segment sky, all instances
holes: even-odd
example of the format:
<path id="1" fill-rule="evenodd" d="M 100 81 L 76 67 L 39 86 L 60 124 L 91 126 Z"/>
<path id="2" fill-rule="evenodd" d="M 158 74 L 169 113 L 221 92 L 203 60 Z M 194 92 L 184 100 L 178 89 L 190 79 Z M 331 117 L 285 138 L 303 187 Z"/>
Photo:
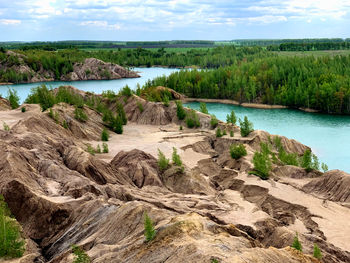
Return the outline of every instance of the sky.
<path id="1" fill-rule="evenodd" d="M 174 0 L 168 1 L 160 0 L 38 0 L 0 0 L 0 41 L 47 41 L 70 40 L 97 40 L 132 41 L 141 40 L 145 41 L 156 40 L 217 40 L 250 39 L 312 38 L 350 38 L 350 0 L 239 0 Z"/>

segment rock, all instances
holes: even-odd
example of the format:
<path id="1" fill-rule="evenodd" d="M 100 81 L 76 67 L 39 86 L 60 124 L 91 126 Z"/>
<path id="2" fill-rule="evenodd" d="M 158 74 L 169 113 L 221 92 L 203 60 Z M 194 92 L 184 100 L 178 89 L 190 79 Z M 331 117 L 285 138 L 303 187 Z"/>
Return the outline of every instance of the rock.
<path id="1" fill-rule="evenodd" d="M 310 172 L 305 172 L 307 171 L 303 168 L 291 165 L 285 165 L 283 166 L 278 166 L 274 168 L 272 172 L 278 177 L 288 177 L 297 179 L 310 178 L 314 178 L 318 177 L 322 175 L 323 174 L 319 171 L 314 170 Z"/>
<path id="2" fill-rule="evenodd" d="M 314 179 L 303 187 L 304 191 L 318 196 L 321 198 L 333 201 L 348 203 L 350 203 L 350 175 L 342 171 L 338 170 L 332 170 L 325 173 L 324 175 Z"/>
<path id="3" fill-rule="evenodd" d="M 0 95 L 0 111 L 10 110 L 11 108 L 10 102 L 7 99 L 3 98 Z"/>

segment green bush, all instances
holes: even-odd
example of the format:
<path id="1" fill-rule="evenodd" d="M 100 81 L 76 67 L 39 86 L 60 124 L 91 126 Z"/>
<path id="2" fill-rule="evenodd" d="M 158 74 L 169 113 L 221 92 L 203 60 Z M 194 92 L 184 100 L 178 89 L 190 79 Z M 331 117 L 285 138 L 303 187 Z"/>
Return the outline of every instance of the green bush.
<path id="1" fill-rule="evenodd" d="M 227 135 L 226 129 L 225 131 L 224 129 L 222 134 L 223 136 Z"/>
<path id="2" fill-rule="evenodd" d="M 248 119 L 247 116 L 245 116 L 243 121 L 239 120 L 240 124 L 240 128 L 241 136 L 243 137 L 247 137 L 253 130 L 254 132 L 253 125 Z"/>
<path id="3" fill-rule="evenodd" d="M 315 170 L 319 170 L 319 163 L 318 159 L 316 155 L 312 153 L 310 149 L 307 149 L 304 153 L 301 160 L 301 167 L 305 168 L 306 171 L 309 172 L 314 169 Z"/>
<path id="4" fill-rule="evenodd" d="M 7 258 L 17 258 L 22 257 L 25 250 L 25 243 L 21 236 L 21 231 L 20 226 L 14 218 L 11 218 L 11 213 L 2 195 L 0 195 L 0 257 Z"/>
<path id="5" fill-rule="evenodd" d="M 103 153 L 108 153 L 109 152 L 108 145 L 107 143 L 103 143 L 102 145 L 103 149 Z"/>
<path id="6" fill-rule="evenodd" d="M 141 113 L 144 111 L 144 108 L 141 102 L 137 102 L 137 104 L 138 108 Z"/>
<path id="7" fill-rule="evenodd" d="M 144 218 L 144 233 L 146 241 L 148 242 L 154 239 L 156 235 L 156 231 L 154 227 L 154 225 L 151 219 L 145 211 Z"/>
<path id="8" fill-rule="evenodd" d="M 234 137 L 234 131 L 232 129 L 230 132 L 230 137 Z"/>
<path id="9" fill-rule="evenodd" d="M 328 171 L 328 167 L 327 164 L 323 163 L 322 162 L 321 167 L 323 171 L 323 172 L 327 172 Z"/>
<path id="10" fill-rule="evenodd" d="M 282 147 L 278 155 L 281 162 L 286 165 L 290 165 L 299 166 L 299 162 L 298 155 L 295 153 L 286 153 L 286 152 Z"/>
<path id="11" fill-rule="evenodd" d="M 85 251 L 81 248 L 75 245 L 72 245 L 72 251 L 74 255 L 74 258 L 73 263 L 90 263 L 91 261 L 89 257 Z"/>
<path id="12" fill-rule="evenodd" d="M 110 100 L 114 100 L 116 97 L 116 96 L 115 92 L 111 90 L 106 90 L 108 91 L 103 91 L 102 93 L 102 97 L 106 98 Z"/>
<path id="13" fill-rule="evenodd" d="M 203 114 L 208 114 L 208 110 L 206 104 L 207 103 L 201 102 L 200 103 L 200 112 L 205 113 Z"/>
<path id="14" fill-rule="evenodd" d="M 178 166 L 182 166 L 182 162 L 180 157 L 177 153 L 177 150 L 174 146 L 173 149 L 172 158 L 173 164 L 174 164 Z"/>
<path id="15" fill-rule="evenodd" d="M 122 120 L 122 124 L 125 125 L 127 124 L 127 119 L 125 111 L 123 105 L 121 103 L 117 103 L 116 106 L 118 114 L 121 118 Z"/>
<path id="16" fill-rule="evenodd" d="M 242 156 L 246 156 L 247 154 L 247 152 L 245 146 L 242 144 L 232 144 L 230 148 L 230 154 L 233 159 L 238 159 L 242 157 Z"/>
<path id="17" fill-rule="evenodd" d="M 105 128 L 104 128 L 101 133 L 101 140 L 104 141 L 108 141 L 109 139 L 109 134 L 107 129 Z"/>
<path id="18" fill-rule="evenodd" d="M 237 120 L 236 116 L 234 111 L 232 110 L 230 114 L 227 114 L 226 118 L 226 122 L 228 123 L 232 123 L 230 124 L 235 125 Z"/>
<path id="19" fill-rule="evenodd" d="M 298 233 L 296 233 L 296 237 L 295 235 L 293 243 L 291 247 L 296 249 L 297 250 L 301 251 L 302 253 L 302 246 L 298 238 Z"/>
<path id="20" fill-rule="evenodd" d="M 181 101 L 176 101 L 177 111 L 177 116 L 179 120 L 181 120 L 185 119 L 186 115 L 186 113 L 185 109 L 184 109 Z"/>
<path id="21" fill-rule="evenodd" d="M 318 259 L 320 260 L 322 259 L 322 255 L 321 251 L 318 246 L 317 244 L 314 244 L 313 256 Z"/>
<path id="22" fill-rule="evenodd" d="M 6 122 L 3 122 L 3 127 L 4 131 L 10 131 L 10 127 L 8 126 Z"/>
<path id="23" fill-rule="evenodd" d="M 164 95 L 163 100 L 164 106 L 168 107 L 169 105 L 169 97 L 166 95 Z"/>
<path id="24" fill-rule="evenodd" d="M 217 128 L 216 131 L 216 137 L 219 138 L 223 136 L 223 135 L 220 128 Z"/>
<path id="25" fill-rule="evenodd" d="M 213 129 L 215 129 L 216 128 L 218 124 L 218 120 L 215 115 L 211 115 L 211 117 L 210 124 Z"/>
<path id="26" fill-rule="evenodd" d="M 113 131 L 117 133 L 118 134 L 122 134 L 123 132 L 123 122 L 122 118 L 118 113 L 115 118 L 113 120 Z"/>
<path id="27" fill-rule="evenodd" d="M 165 153 L 162 153 L 158 148 L 158 166 L 160 170 L 161 171 L 165 171 L 169 166 L 169 159 L 166 158 L 164 154 Z"/>
<path id="28" fill-rule="evenodd" d="M 69 128 L 68 124 L 66 120 L 64 120 L 62 126 L 66 129 L 68 129 Z"/>
<path id="29" fill-rule="evenodd" d="M 130 97 L 133 93 L 129 86 L 127 84 L 125 87 L 124 86 L 120 92 L 121 95 L 128 97 Z"/>
<path id="30" fill-rule="evenodd" d="M 47 85 L 43 85 L 35 88 L 32 88 L 31 93 L 27 98 L 25 101 L 27 103 L 36 104 L 40 104 L 43 112 L 44 111 L 47 109 L 52 107 L 55 103 L 55 98 L 52 93 L 46 86 Z"/>
<path id="31" fill-rule="evenodd" d="M 100 155 L 101 151 L 101 148 L 99 144 L 98 143 L 96 150 L 95 149 L 96 153 L 99 153 Z"/>
<path id="32" fill-rule="evenodd" d="M 88 119 L 88 117 L 84 111 L 84 109 L 79 107 L 76 107 L 74 113 L 74 115 L 75 119 L 81 122 L 86 122 Z"/>
<path id="33" fill-rule="evenodd" d="M 95 149 L 89 144 L 88 143 L 86 151 L 92 155 L 95 155 Z"/>
<path id="34" fill-rule="evenodd" d="M 271 162 L 269 156 L 260 152 L 255 152 L 254 157 L 253 155 L 254 172 L 251 173 L 253 173 L 260 177 L 262 179 L 267 180 L 269 177 L 269 173 L 271 169 Z"/>
<path id="35" fill-rule="evenodd" d="M 189 110 L 191 111 L 187 114 L 186 119 L 186 124 L 188 128 L 196 128 L 200 127 L 200 123 L 199 118 L 195 111 L 196 110 Z"/>
<path id="36" fill-rule="evenodd" d="M 22 107 L 21 110 L 22 113 L 26 112 L 26 107 Z"/>
<path id="37" fill-rule="evenodd" d="M 183 130 L 183 126 L 181 125 L 180 124 L 179 130 Z"/>
<path id="38" fill-rule="evenodd" d="M 16 90 L 12 89 L 8 89 L 8 94 L 7 98 L 9 101 L 12 108 L 13 109 L 15 109 L 19 107 L 19 97 Z"/>
<path id="39" fill-rule="evenodd" d="M 59 87 L 55 97 L 55 102 L 56 104 L 62 102 L 79 107 L 83 107 L 84 103 L 83 97 L 79 94 L 80 93 L 75 92 L 69 88 L 62 86 L 60 87 Z"/>

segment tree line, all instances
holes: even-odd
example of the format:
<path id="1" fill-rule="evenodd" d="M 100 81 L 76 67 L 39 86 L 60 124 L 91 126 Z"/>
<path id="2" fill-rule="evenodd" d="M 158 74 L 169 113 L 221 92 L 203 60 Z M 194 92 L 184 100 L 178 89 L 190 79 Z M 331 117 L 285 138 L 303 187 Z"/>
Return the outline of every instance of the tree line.
<path id="1" fill-rule="evenodd" d="M 327 50 L 343 50 L 350 49 L 350 41 L 332 42 L 327 41 L 329 42 L 320 42 L 298 43 L 283 43 L 279 45 L 271 45 L 267 47 L 267 50 L 272 51 L 306 51 Z"/>
<path id="2" fill-rule="evenodd" d="M 350 114 L 350 56 L 346 56 L 324 57 L 316 58 L 312 56 L 308 57 L 295 57 L 291 58 L 274 56 L 235 64 L 230 66 L 207 70 L 184 70 L 173 73 L 167 77 L 159 77 L 146 83 L 145 88 L 152 86 L 165 86 L 187 95 L 188 97 L 201 98 L 232 99 L 240 102 L 272 104 L 284 105 L 293 108 L 299 108 L 301 107 L 315 109 L 325 113 L 346 114 Z"/>

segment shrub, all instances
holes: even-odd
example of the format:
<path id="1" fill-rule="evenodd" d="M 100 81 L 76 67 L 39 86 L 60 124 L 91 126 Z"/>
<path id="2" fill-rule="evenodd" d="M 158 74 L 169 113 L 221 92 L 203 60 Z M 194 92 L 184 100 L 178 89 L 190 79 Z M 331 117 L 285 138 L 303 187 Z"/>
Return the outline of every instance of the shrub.
<path id="1" fill-rule="evenodd" d="M 54 118 L 54 114 L 52 109 L 50 108 L 48 113 L 49 117 L 53 119 Z"/>
<path id="2" fill-rule="evenodd" d="M 295 235 L 293 243 L 291 247 L 296 249 L 297 250 L 302 251 L 302 246 L 298 238 L 298 233 L 296 233 L 296 237 Z"/>
<path id="3" fill-rule="evenodd" d="M 217 128 L 216 133 L 216 137 L 219 138 L 223 136 L 223 135 L 220 128 Z"/>
<path id="4" fill-rule="evenodd" d="M 223 130 L 223 136 L 227 135 L 227 134 L 226 130 Z"/>
<path id="5" fill-rule="evenodd" d="M 301 159 L 301 167 L 305 168 L 306 171 L 309 172 L 314 169 L 315 170 L 319 170 L 319 163 L 318 159 L 316 155 L 312 153 L 310 149 L 307 149 L 304 153 Z"/>
<path id="6" fill-rule="evenodd" d="M 74 255 L 74 258 L 73 263 L 90 263 L 91 261 L 89 257 L 85 251 L 81 248 L 75 245 L 72 245 L 72 251 Z"/>
<path id="7" fill-rule="evenodd" d="M 178 166 L 182 166 L 182 162 L 180 157 L 177 153 L 177 149 L 174 147 L 173 146 L 172 160 L 174 164 Z"/>
<path id="8" fill-rule="evenodd" d="M 95 155 L 95 149 L 89 144 L 88 143 L 86 151 L 92 155 Z"/>
<path id="9" fill-rule="evenodd" d="M 321 251 L 318 246 L 317 244 L 314 244 L 313 256 L 318 259 L 320 260 L 322 259 L 322 255 Z"/>
<path id="10" fill-rule="evenodd" d="M 118 114 L 121 118 L 122 120 L 122 124 L 125 125 L 127 124 L 127 119 L 125 111 L 123 105 L 121 103 L 117 103 L 116 105 Z"/>
<path id="11" fill-rule="evenodd" d="M 22 107 L 21 110 L 22 113 L 26 112 L 26 107 Z"/>
<path id="12" fill-rule="evenodd" d="M 247 154 L 247 152 L 245 146 L 242 144 L 235 144 L 237 145 L 232 144 L 230 148 L 230 154 L 233 159 L 238 159 L 242 157 L 242 156 L 246 156 Z"/>
<path id="13" fill-rule="evenodd" d="M 268 155 L 264 154 L 260 152 L 255 152 L 254 157 L 253 155 L 254 172 L 251 173 L 253 173 L 260 177 L 261 179 L 266 180 L 269 178 L 269 173 L 271 169 L 271 162 Z"/>
<path id="14" fill-rule="evenodd" d="M 3 122 L 3 127 L 4 131 L 10 131 L 10 127 L 8 126 L 6 122 Z"/>
<path id="15" fill-rule="evenodd" d="M 216 128 L 218 124 L 218 120 L 215 115 L 211 115 L 211 117 L 210 124 L 213 129 L 215 129 Z"/>
<path id="16" fill-rule="evenodd" d="M 133 92 L 132 91 L 128 85 L 124 86 L 120 92 L 120 94 L 124 96 L 129 97 L 131 96 Z"/>
<path id="17" fill-rule="evenodd" d="M 96 149 L 96 153 L 101 153 L 101 149 L 99 144 L 98 144 Z"/>
<path id="18" fill-rule="evenodd" d="M 25 101 L 26 103 L 39 104 L 41 105 L 42 111 L 44 111 L 47 109 L 52 107 L 55 103 L 55 98 L 48 88 L 44 85 L 31 89 L 31 94 L 30 94 Z"/>
<path id="19" fill-rule="evenodd" d="M 232 129 L 230 132 L 230 137 L 234 137 L 234 131 Z"/>
<path id="20" fill-rule="evenodd" d="M 245 116 L 243 121 L 239 120 L 240 124 L 240 128 L 241 136 L 244 137 L 248 136 L 252 131 L 254 131 L 252 122 L 249 121 L 247 117 L 248 116 Z"/>
<path id="21" fill-rule="evenodd" d="M 8 94 L 7 98 L 9 101 L 12 108 L 13 109 L 15 109 L 19 107 L 19 96 L 17 95 L 17 91 L 13 89 L 8 89 Z"/>
<path id="22" fill-rule="evenodd" d="M 181 120 L 185 119 L 186 115 L 186 113 L 184 109 L 181 101 L 176 101 L 177 111 L 177 116 L 179 120 Z"/>
<path id="23" fill-rule="evenodd" d="M 165 153 L 162 153 L 158 148 L 158 164 L 159 168 L 161 171 L 165 171 L 169 166 L 169 159 L 166 158 L 164 154 Z"/>
<path id="24" fill-rule="evenodd" d="M 232 110 L 230 114 L 227 114 L 226 118 L 226 122 L 228 123 L 232 123 L 230 124 L 235 125 L 237 120 L 236 116 L 234 111 Z"/>
<path id="25" fill-rule="evenodd" d="M 103 143 L 102 145 L 103 149 L 103 153 L 108 153 L 109 152 L 108 145 L 107 143 Z"/>
<path id="26" fill-rule="evenodd" d="M 74 113 L 74 115 L 75 119 L 76 119 L 81 122 L 86 122 L 88 119 L 88 117 L 84 111 L 84 109 L 79 107 L 76 107 Z"/>
<path id="27" fill-rule="evenodd" d="M 166 95 L 164 95 L 163 100 L 164 106 L 168 107 L 169 105 L 169 97 Z"/>
<path id="28" fill-rule="evenodd" d="M 154 227 L 153 223 L 151 219 L 146 212 L 144 215 L 144 233 L 146 241 L 148 242 L 154 239 L 156 235 L 156 231 Z"/>
<path id="29" fill-rule="evenodd" d="M 207 103 L 201 102 L 200 103 L 200 112 L 205 113 L 203 114 L 208 114 L 208 110 L 206 104 Z"/>
<path id="30" fill-rule="evenodd" d="M 137 102 L 137 106 L 140 112 L 142 113 L 144 110 L 144 108 L 141 102 Z"/>
<path id="31" fill-rule="evenodd" d="M 328 167 L 327 164 L 323 163 L 322 162 L 321 167 L 323 171 L 323 172 L 327 172 L 328 171 Z"/>
<path id="32" fill-rule="evenodd" d="M 11 258 L 17 258 L 22 256 L 25 250 L 25 243 L 21 236 L 21 230 L 19 225 L 15 219 L 11 218 L 11 213 L 2 195 L 0 195 L 0 253 L 0 257 Z"/>
<path id="33" fill-rule="evenodd" d="M 282 147 L 280 151 L 279 150 L 279 155 L 278 155 L 281 162 L 286 165 L 291 165 L 298 166 L 299 164 L 298 155 L 295 153 L 286 153 L 286 151 Z"/>
<path id="34" fill-rule="evenodd" d="M 106 90 L 108 91 L 103 91 L 102 93 L 102 97 L 107 98 L 111 100 L 115 99 L 116 97 L 116 96 L 115 92 L 111 90 Z"/>
<path id="35" fill-rule="evenodd" d="M 183 126 L 181 125 L 180 124 L 179 130 L 183 130 Z"/>
<path id="36" fill-rule="evenodd" d="M 60 87 L 59 87 L 55 97 L 55 103 L 57 103 L 64 102 L 68 104 L 78 106 L 76 107 L 81 107 L 84 105 L 84 101 L 82 96 L 70 89 L 66 87 L 62 86 Z"/>
<path id="37" fill-rule="evenodd" d="M 62 126 L 66 129 L 70 128 L 68 126 L 68 122 L 67 124 L 66 120 L 64 120 Z"/>
<path id="38" fill-rule="evenodd" d="M 113 123 L 112 128 L 113 126 L 113 131 L 117 133 L 118 134 L 122 134 L 123 132 L 123 121 L 120 115 L 118 113 L 114 119 L 113 118 Z"/>
<path id="39" fill-rule="evenodd" d="M 186 124 L 188 128 L 198 128 L 200 126 L 200 122 L 198 116 L 195 111 L 196 110 L 192 110 L 187 114 L 186 119 Z"/>
<path id="40" fill-rule="evenodd" d="M 104 141 L 108 141 L 109 137 L 109 134 L 106 128 L 104 128 L 101 133 L 101 140 Z"/>

